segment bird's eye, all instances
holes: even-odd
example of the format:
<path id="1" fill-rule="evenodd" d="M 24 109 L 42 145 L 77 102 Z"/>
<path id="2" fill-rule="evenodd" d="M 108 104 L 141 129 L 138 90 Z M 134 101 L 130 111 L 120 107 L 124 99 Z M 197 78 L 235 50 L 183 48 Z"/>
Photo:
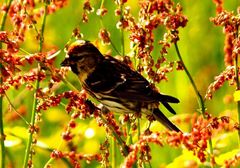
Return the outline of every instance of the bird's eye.
<path id="1" fill-rule="evenodd" d="M 84 59 L 84 57 L 74 56 L 73 56 L 70 58 L 73 63 L 82 62 Z"/>
<path id="2" fill-rule="evenodd" d="M 78 58 L 79 60 L 77 61 L 81 61 L 81 62 L 85 60 L 85 57 L 80 57 Z"/>

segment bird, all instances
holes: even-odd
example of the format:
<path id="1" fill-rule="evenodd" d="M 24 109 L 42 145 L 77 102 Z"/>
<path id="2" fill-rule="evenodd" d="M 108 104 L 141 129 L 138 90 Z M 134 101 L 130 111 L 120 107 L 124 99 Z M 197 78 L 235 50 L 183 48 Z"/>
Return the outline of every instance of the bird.
<path id="1" fill-rule="evenodd" d="M 67 47 L 67 53 L 65 59 L 62 61 L 61 66 L 70 67 L 73 73 L 77 75 L 84 90 L 92 97 L 102 104 L 104 108 L 112 112 L 124 114 L 139 113 L 152 116 L 168 129 L 172 131 L 181 132 L 181 130 L 174 124 L 160 111 L 159 106 L 160 102 L 171 114 L 177 114 L 169 104 L 170 103 L 179 103 L 179 99 L 168 95 L 163 94 L 154 89 L 148 80 L 136 71 L 123 62 L 111 56 L 102 54 L 90 41 L 82 40 L 76 40 Z"/>

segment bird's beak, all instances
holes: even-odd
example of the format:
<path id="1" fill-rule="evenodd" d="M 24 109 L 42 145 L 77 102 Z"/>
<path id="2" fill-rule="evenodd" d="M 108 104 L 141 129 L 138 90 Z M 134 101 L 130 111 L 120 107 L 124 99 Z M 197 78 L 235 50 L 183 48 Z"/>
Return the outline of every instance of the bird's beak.
<path id="1" fill-rule="evenodd" d="M 70 66 L 70 62 L 69 58 L 65 58 L 63 62 L 62 61 L 61 66 Z"/>

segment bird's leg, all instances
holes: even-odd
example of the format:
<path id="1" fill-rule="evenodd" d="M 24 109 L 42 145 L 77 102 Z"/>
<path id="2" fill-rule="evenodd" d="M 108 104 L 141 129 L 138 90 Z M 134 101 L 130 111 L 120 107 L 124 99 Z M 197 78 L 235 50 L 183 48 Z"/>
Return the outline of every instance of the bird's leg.
<path id="1" fill-rule="evenodd" d="M 149 130 L 152 123 L 150 120 L 147 128 L 147 130 Z"/>
<path id="2" fill-rule="evenodd" d="M 152 133 L 152 130 L 151 132 L 150 127 L 152 123 L 152 121 L 148 121 L 149 123 L 147 128 L 144 132 L 144 135 L 148 135 Z"/>
<path id="3" fill-rule="evenodd" d="M 143 132 L 146 134 L 150 134 L 151 133 L 150 128 L 151 125 L 154 120 L 155 122 L 155 119 L 153 115 L 147 115 L 146 118 L 147 118 L 149 123 L 147 129 Z"/>

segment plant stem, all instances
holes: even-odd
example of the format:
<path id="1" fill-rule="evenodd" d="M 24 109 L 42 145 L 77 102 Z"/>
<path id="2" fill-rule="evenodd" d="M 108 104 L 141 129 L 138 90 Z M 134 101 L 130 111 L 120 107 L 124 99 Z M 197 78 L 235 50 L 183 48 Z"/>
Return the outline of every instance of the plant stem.
<path id="1" fill-rule="evenodd" d="M 113 48 L 116 52 L 117 54 L 121 55 L 117 48 L 116 47 L 110 37 L 110 43 Z M 104 26 L 102 17 L 100 15 L 100 23 L 102 28 L 105 29 L 105 26 Z"/>
<path id="2" fill-rule="evenodd" d="M 122 45 L 121 43 L 122 47 L 122 56 L 125 56 L 125 51 L 124 36 L 124 27 L 122 27 L 121 30 L 121 41 Z M 121 10 L 120 14 L 121 12 L 120 17 L 120 21 L 123 21 L 123 6 L 124 6 L 121 2 L 120 7 L 120 12 Z"/>
<path id="3" fill-rule="evenodd" d="M 5 137 L 3 126 L 3 108 L 2 104 L 3 98 L 1 95 L 0 102 L 0 133 L 1 149 L 1 167 L 4 168 L 5 162 L 5 147 L 4 143 Z M 2 79 L 1 81 L 1 86 L 2 84 Z M 1 65 L 0 67 L 1 69 Z"/>
<path id="4" fill-rule="evenodd" d="M 240 123 L 240 101 L 237 102 L 238 118 L 238 123 Z M 239 142 L 239 146 L 240 144 L 240 130 L 238 130 Z"/>
<path id="5" fill-rule="evenodd" d="M 8 4 L 7 1 L 7 0 L 5 2 L 7 5 L 6 11 L 3 16 L 0 27 L 0 31 L 3 31 L 4 30 L 7 17 L 9 9 L 13 0 L 9 0 Z M 0 48 L 2 48 L 2 43 L 0 43 Z"/>
<path id="6" fill-rule="evenodd" d="M 129 153 L 127 147 L 125 143 L 122 139 L 116 132 L 112 126 L 108 124 L 108 127 L 111 131 L 113 135 L 116 139 L 118 143 L 122 148 L 124 156 L 127 156 Z M 109 122 L 101 115 L 100 116 L 101 120 L 106 124 Z"/>
<path id="7" fill-rule="evenodd" d="M 238 73 L 239 75 L 238 64 L 238 55 L 236 55 L 235 60 L 235 71 L 236 85 L 236 90 L 240 90 L 240 87 L 239 77 Z M 237 101 L 237 105 L 238 117 L 238 121 L 240 124 L 240 101 Z M 240 130 L 238 130 L 239 142 L 240 145 Z"/>
<path id="8" fill-rule="evenodd" d="M 0 162 L 1 168 L 4 168 L 5 166 L 5 152 L 6 154 L 4 142 L 5 138 L 4 130 L 3 117 L 3 95 L 1 95 L 0 98 L 0 138 L 1 158 L 0 157 L 1 164 Z M 9 0 L 9 2 L 6 0 L 7 7 L 6 11 L 3 16 L 2 21 L 1 19 L 0 31 L 3 31 L 5 27 L 7 16 L 10 6 L 12 2 L 12 0 Z M 2 87 L 3 82 L 2 75 L 0 75 L 0 86 Z M 3 66 L 1 62 L 0 64 L 0 72 Z M 2 49 L 2 44 L 0 41 L 0 49 Z"/>
<path id="9" fill-rule="evenodd" d="M 15 107 L 6 93 L 5 92 L 5 96 L 8 102 L 11 107 L 15 112 L 26 124 L 27 125 L 29 126 L 30 125 L 28 121 L 19 113 Z"/>
<path id="10" fill-rule="evenodd" d="M 140 118 L 138 116 L 137 121 L 137 125 L 138 127 L 137 132 L 138 140 L 140 140 L 141 129 L 140 126 L 141 126 L 140 123 Z"/>
<path id="11" fill-rule="evenodd" d="M 201 113 L 202 114 L 204 118 L 206 118 L 205 113 L 205 105 L 204 100 L 197 88 L 197 87 L 190 73 L 184 63 L 179 50 L 177 43 L 175 42 L 174 44 L 177 54 L 178 57 L 181 62 L 185 72 L 186 72 L 187 75 L 190 81 L 190 82 L 194 89 L 196 95 L 198 99 L 198 102 Z M 211 137 L 208 141 L 210 150 L 210 153 L 213 157 L 213 150 Z M 214 167 L 214 165 L 211 166 Z"/>
<path id="12" fill-rule="evenodd" d="M 238 59 L 239 54 L 236 54 L 235 59 L 235 70 L 236 86 L 236 91 L 240 90 L 239 74 Z M 237 101 L 237 105 L 238 117 L 238 123 L 240 123 L 240 101 Z M 235 39 L 238 39 L 239 37 L 239 27 L 238 25 L 237 30 L 235 34 Z M 240 130 L 238 130 L 239 144 L 240 146 Z M 237 46 L 237 40 L 235 40 L 236 42 L 235 41 L 235 46 Z"/>
<path id="13" fill-rule="evenodd" d="M 100 9 L 102 9 L 104 4 L 104 0 L 101 0 Z"/>
<path id="14" fill-rule="evenodd" d="M 31 127 L 35 128 L 35 117 L 37 112 L 36 109 L 38 101 L 37 98 L 37 92 L 39 88 L 40 83 L 39 74 L 41 70 L 41 67 L 39 62 L 37 66 L 37 70 L 38 78 L 35 85 L 35 91 L 34 96 L 32 109 L 31 116 Z M 44 39 L 44 32 L 46 20 L 47 13 L 47 9 L 48 5 L 46 0 L 44 2 L 44 12 L 42 24 L 41 29 L 40 35 L 39 52 L 42 52 L 43 43 Z M 30 165 L 28 165 L 30 154 L 30 149 L 31 151 L 33 137 L 34 131 L 30 131 L 29 133 L 29 137 L 25 153 L 24 162 L 24 166 L 22 167 L 26 168 Z"/>
<path id="15" fill-rule="evenodd" d="M 112 141 L 112 158 L 111 162 L 112 164 L 112 168 L 115 168 L 116 166 L 116 142 L 114 137 L 111 137 Z"/>
<path id="16" fill-rule="evenodd" d="M 120 55 L 120 53 L 117 49 L 113 42 L 112 41 L 110 37 L 110 42 L 114 50 Z M 105 27 L 103 23 L 103 18 L 104 17 L 100 16 L 100 23 L 102 28 L 105 29 Z M 103 7 L 104 3 L 104 0 L 101 0 L 101 3 L 100 8 L 101 10 L 104 6 Z"/>
<path id="17" fill-rule="evenodd" d="M 174 43 L 174 44 L 177 54 L 178 57 L 181 62 L 185 72 L 187 75 L 190 81 L 191 85 L 192 85 L 196 95 L 198 99 L 198 102 L 201 112 L 205 118 L 205 109 L 204 100 L 197 88 L 197 87 L 190 73 L 184 63 L 179 50 L 177 43 Z"/>
<path id="18" fill-rule="evenodd" d="M 128 119 L 126 127 L 127 127 L 127 145 L 132 144 L 134 142 L 132 141 L 132 134 L 131 134 L 131 122 Z M 130 116 L 129 116 L 130 117 Z M 130 119 L 130 118 L 129 119 Z"/>

